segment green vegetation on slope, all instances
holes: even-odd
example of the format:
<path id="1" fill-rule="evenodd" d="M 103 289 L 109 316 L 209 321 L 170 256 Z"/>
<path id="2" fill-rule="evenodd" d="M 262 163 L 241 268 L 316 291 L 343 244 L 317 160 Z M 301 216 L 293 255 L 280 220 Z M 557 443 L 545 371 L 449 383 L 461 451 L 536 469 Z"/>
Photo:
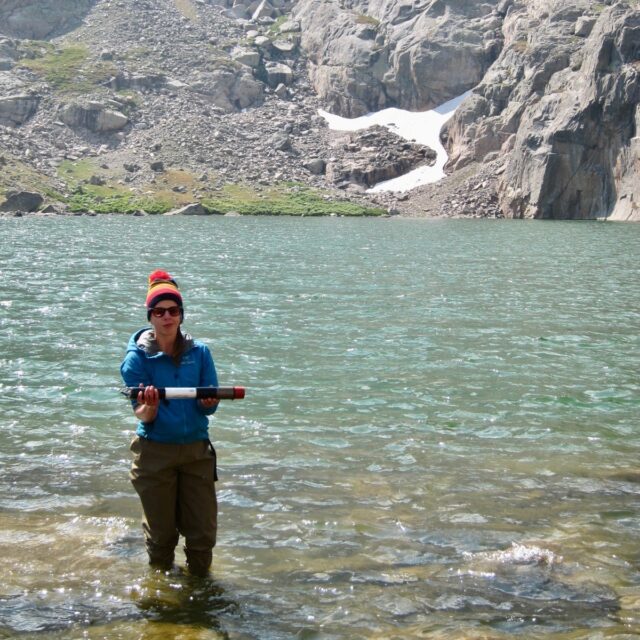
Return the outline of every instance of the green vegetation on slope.
<path id="1" fill-rule="evenodd" d="M 51 187 L 51 182 L 49 178 L 23 162 L 4 151 L 0 156 L 0 198 L 0 202 L 4 200 L 5 194 L 9 191 L 18 191 L 22 190 L 31 191 L 35 191 L 54 200 L 61 200 L 63 196 Z"/>
<path id="2" fill-rule="evenodd" d="M 21 60 L 19 64 L 40 76 L 58 92 L 68 94 L 77 94 L 90 93 L 98 86 L 108 81 L 117 71 L 114 63 L 103 61 L 90 61 L 88 49 L 83 45 L 72 45 L 61 47 L 56 47 L 50 43 L 37 41 L 28 41 L 21 44 L 21 51 L 26 57 Z"/>
<path id="3" fill-rule="evenodd" d="M 117 175 L 107 176 L 104 184 L 92 184 L 87 181 L 100 171 L 92 160 L 75 161 L 65 161 L 58 169 L 60 177 L 66 181 L 72 194 L 66 201 L 71 211 L 77 212 L 116 213 L 132 213 L 139 211 L 155 214 L 163 213 L 199 200 L 209 214 L 224 214 L 233 212 L 244 215 L 290 215 L 313 216 L 332 215 L 355 216 L 375 216 L 384 214 L 385 210 L 342 201 L 336 201 L 326 193 L 295 183 L 283 183 L 259 189 L 246 184 L 231 184 L 215 189 L 198 182 L 192 174 L 183 169 L 170 169 L 158 176 L 153 183 L 133 191 L 129 188 L 116 182 Z"/>
<path id="4" fill-rule="evenodd" d="M 241 214 L 262 215 L 293 215 L 316 216 L 328 215 L 359 216 L 373 216 L 385 214 L 384 210 L 360 205 L 345 201 L 334 201 L 326 194 L 303 185 L 284 183 L 269 187 L 263 190 L 257 190 L 247 185 L 227 185 L 216 197 L 203 199 L 202 204 L 210 213 L 225 213 L 234 211 Z"/>

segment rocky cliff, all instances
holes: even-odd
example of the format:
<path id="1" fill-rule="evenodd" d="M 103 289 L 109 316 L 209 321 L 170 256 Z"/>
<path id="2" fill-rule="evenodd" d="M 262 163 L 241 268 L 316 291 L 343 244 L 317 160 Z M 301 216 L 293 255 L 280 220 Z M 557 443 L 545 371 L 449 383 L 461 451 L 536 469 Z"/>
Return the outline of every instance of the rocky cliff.
<path id="1" fill-rule="evenodd" d="M 640 120 L 640 12 L 620 3 L 610 7 L 594 7 L 592 2 L 577 3 L 555 2 L 513 3 L 509 6 L 504 19 L 505 45 L 501 54 L 462 109 L 456 115 L 449 130 L 453 169 L 471 161 L 483 161 L 497 153 L 505 157 L 504 170 L 497 186 L 502 208 L 506 215 L 515 217 L 640 219 L 638 177 L 640 166 L 638 127 Z"/>
<path id="2" fill-rule="evenodd" d="M 225 0 L 0 0 L 0 189 L 45 192 L 56 207 L 159 211 L 198 200 L 210 211 L 270 209 L 274 192 L 298 198 L 301 190 L 327 205 L 346 198 L 362 207 L 376 206 L 414 215 L 452 215 L 639 220 L 640 4 L 636 1 L 595 3 L 585 0 Z M 412 110 L 431 109 L 467 91 L 471 91 L 441 135 L 450 155 L 447 179 L 402 195 L 366 194 L 364 188 L 433 160 L 433 152 L 376 129 L 356 135 L 330 132 L 318 112 L 319 107 L 349 118 L 391 106 Z M 231 195 L 240 191 L 253 208 L 242 209 Z"/>
<path id="3" fill-rule="evenodd" d="M 502 47 L 501 18 L 495 12 L 495 3 L 475 0 L 440 0 L 410 2 L 393 0 L 300 0 L 293 9 L 302 26 L 302 44 L 309 56 L 309 73 L 316 90 L 330 110 L 351 117 L 392 106 L 413 110 L 423 110 L 435 107 L 477 85 L 496 58 Z"/>

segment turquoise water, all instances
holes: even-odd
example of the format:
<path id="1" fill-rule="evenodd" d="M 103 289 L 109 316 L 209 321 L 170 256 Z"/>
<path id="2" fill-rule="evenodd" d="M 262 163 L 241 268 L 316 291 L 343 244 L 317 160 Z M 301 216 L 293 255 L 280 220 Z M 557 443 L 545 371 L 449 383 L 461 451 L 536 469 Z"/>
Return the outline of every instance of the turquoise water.
<path id="1" fill-rule="evenodd" d="M 628 638 L 640 633 L 640 432 L 640 287 L 639 266 L 640 226 L 590 223 L 266 218 L 83 218 L 0 219 L 0 638 L 330 638 Z M 118 368 L 130 333 L 143 324 L 147 273 L 160 266 L 173 272 L 186 301 L 186 329 L 211 346 L 222 384 L 247 385 L 247 399 L 222 405 L 210 429 L 219 455 L 220 532 L 211 580 L 192 580 L 179 569 L 167 575 L 150 573 L 145 562 L 138 501 L 128 482 L 129 451 L 134 424 L 126 401 L 118 397 Z"/>

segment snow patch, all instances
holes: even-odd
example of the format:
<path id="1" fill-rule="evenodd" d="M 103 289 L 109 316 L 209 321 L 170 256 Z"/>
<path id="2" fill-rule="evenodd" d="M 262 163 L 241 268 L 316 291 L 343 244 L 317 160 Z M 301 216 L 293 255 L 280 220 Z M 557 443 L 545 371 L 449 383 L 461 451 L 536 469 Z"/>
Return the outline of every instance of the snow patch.
<path id="1" fill-rule="evenodd" d="M 468 91 L 434 109 L 422 112 L 412 112 L 395 108 L 390 108 L 351 119 L 338 116 L 319 109 L 319 113 L 327 122 L 330 129 L 342 131 L 356 131 L 376 125 L 384 126 L 397 135 L 409 141 L 414 141 L 419 144 L 425 145 L 436 151 L 437 157 L 434 165 L 421 167 L 396 178 L 377 184 L 367 191 L 372 192 L 388 191 L 403 192 L 425 184 L 436 182 L 445 176 L 444 167 L 448 159 L 446 151 L 440 142 L 440 132 L 443 126 L 453 115 L 456 109 L 472 91 Z"/>

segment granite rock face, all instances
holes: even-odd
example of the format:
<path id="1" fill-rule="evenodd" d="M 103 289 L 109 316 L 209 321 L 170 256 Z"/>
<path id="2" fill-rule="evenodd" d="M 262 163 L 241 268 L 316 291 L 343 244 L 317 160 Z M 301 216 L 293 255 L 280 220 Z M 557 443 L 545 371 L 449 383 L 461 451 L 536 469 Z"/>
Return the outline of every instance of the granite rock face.
<path id="1" fill-rule="evenodd" d="M 295 7 L 294 14 L 302 26 L 302 46 L 309 56 L 311 78 L 315 88 L 329 110 L 344 116 L 352 117 L 391 106 L 414 110 L 423 110 L 435 107 L 475 86 L 498 55 L 502 47 L 501 18 L 495 11 L 495 3 L 475 0 L 440 0 L 422 1 L 366 0 L 346 2 L 339 0 L 301 0 Z"/>
<path id="2" fill-rule="evenodd" d="M 512 3 L 505 20 L 506 43 L 502 55 L 455 116 L 448 130 L 452 168 L 459 168 L 472 161 L 480 162 L 495 151 L 507 158 L 498 189 L 502 211 L 508 217 L 640 219 L 638 135 L 640 91 L 640 12 L 620 3 L 590 16 L 590 3 L 548 2 L 542 3 Z"/>

